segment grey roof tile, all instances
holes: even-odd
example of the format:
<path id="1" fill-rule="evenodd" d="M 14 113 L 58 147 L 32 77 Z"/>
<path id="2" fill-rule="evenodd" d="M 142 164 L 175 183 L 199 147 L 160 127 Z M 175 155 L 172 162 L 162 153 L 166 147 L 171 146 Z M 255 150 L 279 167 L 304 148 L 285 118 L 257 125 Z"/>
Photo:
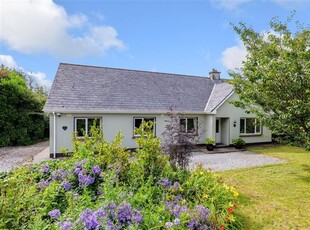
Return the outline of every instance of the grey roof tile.
<path id="1" fill-rule="evenodd" d="M 211 94 L 208 102 L 205 109 L 205 112 L 210 113 L 214 111 L 217 108 L 226 100 L 229 95 L 234 92 L 234 89 L 232 85 L 228 83 L 224 82 L 219 82 L 215 84 L 213 90 Z"/>
<path id="2" fill-rule="evenodd" d="M 206 77 L 198 77 L 183 75 L 121 69 L 101 67 L 78 65 L 61 63 L 59 67 L 44 108 L 45 112 L 58 111 L 65 111 L 69 112 L 80 111 L 98 111 L 102 112 L 107 111 L 143 111 L 147 112 L 164 111 L 168 111 L 170 106 L 174 106 L 176 111 L 191 112 L 204 112 L 208 100 L 210 106 L 217 103 L 213 99 L 211 105 L 209 99 L 212 90 L 215 84 L 212 80 Z M 222 93 L 226 93 L 225 89 Z"/>

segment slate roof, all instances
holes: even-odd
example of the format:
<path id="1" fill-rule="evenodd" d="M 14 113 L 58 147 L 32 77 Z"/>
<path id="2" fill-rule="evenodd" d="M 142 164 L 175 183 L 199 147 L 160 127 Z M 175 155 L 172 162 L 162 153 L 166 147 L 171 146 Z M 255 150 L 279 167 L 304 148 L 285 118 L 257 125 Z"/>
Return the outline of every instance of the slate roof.
<path id="1" fill-rule="evenodd" d="M 205 109 L 209 110 L 213 105 L 217 105 L 228 91 L 226 87 L 227 83 L 222 83 L 214 90 L 215 82 L 209 78 L 184 75 L 152 72 L 122 69 L 90 66 L 60 63 L 58 70 L 50 91 L 49 96 L 44 108 L 44 112 L 145 112 L 167 112 L 170 106 L 174 106 L 174 110 L 189 113 L 204 113 Z M 213 95 L 220 95 L 220 100 L 209 98 L 213 89 Z M 224 89 L 222 93 L 217 91 Z"/>
<path id="2" fill-rule="evenodd" d="M 205 112 L 210 113 L 211 113 L 221 105 L 234 91 L 233 85 L 224 82 L 220 82 L 216 84 L 215 84 L 211 94 L 208 102 L 205 109 Z"/>

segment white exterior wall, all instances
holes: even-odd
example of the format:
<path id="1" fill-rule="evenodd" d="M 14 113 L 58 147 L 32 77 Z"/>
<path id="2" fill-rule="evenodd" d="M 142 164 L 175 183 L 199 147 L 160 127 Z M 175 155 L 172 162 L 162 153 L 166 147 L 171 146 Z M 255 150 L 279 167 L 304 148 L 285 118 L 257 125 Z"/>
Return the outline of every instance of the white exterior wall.
<path id="1" fill-rule="evenodd" d="M 84 114 L 67 114 L 63 113 L 59 116 L 56 115 L 56 153 L 61 153 L 65 150 L 72 152 L 72 141 L 75 124 L 75 118 L 82 118 L 101 117 L 103 124 L 103 131 L 105 140 L 111 142 L 120 130 L 124 137 L 123 142 L 123 146 L 130 148 L 136 148 L 135 138 L 133 136 L 134 117 L 156 118 L 156 137 L 162 138 L 162 134 L 165 129 L 166 122 L 170 118 L 165 114 Z M 262 127 L 262 135 L 256 135 L 240 136 L 240 118 L 255 117 L 255 115 L 245 113 L 244 109 L 237 108 L 233 105 L 229 103 L 229 100 L 235 100 L 238 98 L 233 94 L 226 102 L 217 109 L 216 114 L 208 114 L 202 115 L 188 114 L 183 117 L 198 117 L 198 121 L 199 133 L 201 137 L 198 144 L 204 143 L 204 138 L 207 137 L 215 138 L 216 119 L 221 117 L 221 142 L 226 145 L 232 144 L 232 139 L 235 138 L 241 137 L 248 143 L 271 142 L 271 131 L 264 127 Z M 54 154 L 54 117 L 52 113 L 50 116 L 50 153 Z M 236 127 L 233 126 L 234 121 L 236 121 Z M 63 127 L 68 127 L 65 131 Z"/>
<path id="2" fill-rule="evenodd" d="M 62 113 L 60 117 L 56 115 L 56 153 L 62 153 L 65 149 L 70 152 L 73 152 L 72 145 L 72 141 L 75 124 L 75 118 L 84 118 L 99 117 L 102 119 L 103 127 L 104 139 L 110 142 L 115 139 L 114 138 L 120 130 L 124 137 L 123 142 L 123 146 L 129 148 L 133 148 L 137 147 L 135 142 L 136 138 L 133 137 L 134 117 L 139 118 L 140 117 L 147 118 L 147 117 L 151 118 L 156 117 L 156 137 L 162 138 L 162 134 L 165 130 L 166 122 L 170 118 L 165 114 L 97 114 L 66 114 Z M 183 117 L 198 117 L 198 121 L 199 133 L 202 135 L 198 143 L 203 143 L 203 141 L 206 136 L 206 131 L 211 132 L 208 127 L 211 123 L 206 124 L 206 115 L 187 114 Z M 53 124 L 54 118 L 52 113 L 50 116 L 50 153 L 53 154 L 54 150 L 54 129 L 54 122 Z M 65 131 L 63 128 L 65 125 L 67 128 Z"/>
<path id="3" fill-rule="evenodd" d="M 221 106 L 217 109 L 216 113 L 216 117 L 219 118 L 228 118 L 229 124 L 229 144 L 232 144 L 232 139 L 240 137 L 245 140 L 246 143 L 254 143 L 267 142 L 271 142 L 271 131 L 265 127 L 262 127 L 262 135 L 251 135 L 243 136 L 245 135 L 240 136 L 240 118 L 253 118 L 257 117 L 253 114 L 251 114 L 245 113 L 245 110 L 236 107 L 232 104 L 228 102 L 231 100 L 237 100 L 237 96 L 234 94 Z M 234 121 L 236 121 L 236 127 L 232 126 Z"/>
<path id="4" fill-rule="evenodd" d="M 206 123 L 206 133 L 205 137 L 207 137 L 215 139 L 215 134 L 216 116 L 212 114 L 208 115 L 205 115 Z"/>
<path id="5" fill-rule="evenodd" d="M 74 120 L 73 115 L 69 114 L 62 114 L 59 116 L 55 115 L 56 125 L 56 153 L 61 153 L 65 150 L 68 150 L 70 153 L 72 150 L 72 140 L 73 136 Z M 50 153 L 54 153 L 54 117 L 52 113 L 50 116 Z M 66 131 L 65 129 L 64 131 L 63 127 L 67 127 Z"/>

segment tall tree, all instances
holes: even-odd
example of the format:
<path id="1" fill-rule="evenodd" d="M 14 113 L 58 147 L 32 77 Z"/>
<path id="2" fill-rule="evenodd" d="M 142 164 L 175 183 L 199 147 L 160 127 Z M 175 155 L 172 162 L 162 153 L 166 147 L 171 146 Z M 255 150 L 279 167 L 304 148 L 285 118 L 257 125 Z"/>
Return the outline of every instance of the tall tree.
<path id="1" fill-rule="evenodd" d="M 0 146 L 19 145 L 26 145 L 31 144 L 39 140 L 44 138 L 45 131 L 48 120 L 46 118 L 42 110 L 45 100 L 40 93 L 42 92 L 33 91 L 27 86 L 27 82 L 24 75 L 20 72 L 3 67 L 0 68 L 0 142 Z"/>
<path id="2" fill-rule="evenodd" d="M 233 77 L 232 83 L 235 87 L 236 92 L 239 96 L 239 101 L 232 102 L 237 106 L 245 108 L 254 113 L 261 118 L 262 122 L 284 141 L 300 145 L 306 145 L 310 149 L 310 41 L 310 34 L 309 25 L 302 25 L 298 22 L 292 23 L 293 15 L 285 22 L 281 22 L 276 18 L 272 19 L 269 24 L 271 29 L 263 33 L 255 32 L 253 28 L 243 23 L 233 26 L 234 31 L 238 34 L 246 49 L 247 53 L 246 59 L 239 70 L 229 71 L 229 74 Z M 293 24 L 293 32 L 288 28 Z"/>

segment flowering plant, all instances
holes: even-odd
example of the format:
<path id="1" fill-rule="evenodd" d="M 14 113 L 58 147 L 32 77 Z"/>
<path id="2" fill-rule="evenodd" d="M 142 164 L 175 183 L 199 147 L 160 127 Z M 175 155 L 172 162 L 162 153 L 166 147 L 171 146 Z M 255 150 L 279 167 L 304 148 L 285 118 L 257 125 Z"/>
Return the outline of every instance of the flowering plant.
<path id="1" fill-rule="evenodd" d="M 137 141 L 140 148 L 133 154 L 133 158 L 129 158 L 128 152 L 120 146 L 119 139 L 111 143 L 105 141 L 94 133 L 92 138 L 78 144 L 72 158 L 61 160 L 48 161 L 28 167 L 22 167 L 2 176 L 0 180 L 0 198 L 1 202 L 0 217 L 0 229 L 18 229 L 22 226 L 28 226 L 33 229 L 59 229 L 63 230 L 76 229 L 164 229 L 215 229 L 240 228 L 240 224 L 234 215 L 234 211 L 237 207 L 238 192 L 233 188 L 223 184 L 215 174 L 199 165 L 191 171 L 171 166 L 168 157 L 163 154 L 159 139 L 154 138 L 153 134 L 144 133 Z"/>

